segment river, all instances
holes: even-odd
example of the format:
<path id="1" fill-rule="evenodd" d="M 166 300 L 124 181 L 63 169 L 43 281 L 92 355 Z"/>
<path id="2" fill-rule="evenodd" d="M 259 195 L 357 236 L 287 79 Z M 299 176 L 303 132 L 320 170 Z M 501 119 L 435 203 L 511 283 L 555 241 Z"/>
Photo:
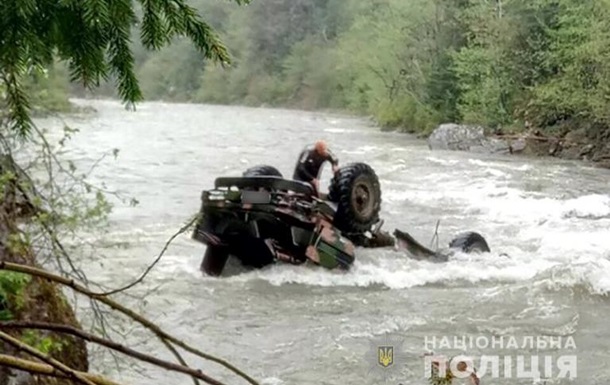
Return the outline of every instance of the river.
<path id="1" fill-rule="evenodd" d="M 133 113 L 114 101 L 75 101 L 95 108 L 95 113 L 66 121 L 81 131 L 71 140 L 68 155 L 83 169 L 91 165 L 98 157 L 114 148 L 120 149 L 117 159 L 108 158 L 96 167 L 93 177 L 140 200 L 139 206 L 118 205 L 112 214 L 109 230 L 84 235 L 94 245 L 96 258 L 82 257 L 80 263 L 90 279 L 116 288 L 134 279 L 155 259 L 165 243 L 199 208 L 201 190 L 211 187 L 217 176 L 238 175 L 249 166 L 266 163 L 290 176 L 300 149 L 317 138 L 326 139 L 343 164 L 353 161 L 368 162 L 377 172 L 382 183 L 384 228 L 405 230 L 429 245 L 437 224 L 441 247 L 460 231 L 473 229 L 485 235 L 493 251 L 488 255 L 458 255 L 444 265 L 412 260 L 393 250 L 358 250 L 356 263 L 350 272 L 334 272 L 311 266 L 299 267 L 282 265 L 218 278 L 203 277 L 198 268 L 206 247 L 190 239 L 190 232 L 177 238 L 157 266 L 132 294 L 149 293 L 145 301 L 127 297 L 118 297 L 169 331 L 205 351 L 226 359 L 267 385 L 426 384 L 424 351 L 453 355 L 462 347 L 481 370 L 480 357 L 513 358 L 512 378 L 506 378 L 503 370 L 494 378 L 489 366 L 480 384 L 532 384 L 536 381 L 522 377 L 531 367 L 531 357 L 552 357 L 551 383 L 592 385 L 610 382 L 608 309 L 610 284 L 610 171 L 575 162 L 459 152 L 430 151 L 425 142 L 403 134 L 381 132 L 366 120 L 337 114 L 186 104 L 144 103 Z M 116 361 L 105 355 L 92 367 L 128 384 L 192 384 L 188 377 L 123 359 Z M 136 324 L 126 322 L 124 341 L 143 351 L 172 360 L 162 345 Z M 395 365 L 384 371 L 377 363 L 376 348 L 386 337 L 399 338 L 404 345 L 395 346 Z M 218 365 L 189 357 L 189 362 L 229 384 L 246 383 Z M 559 355 L 577 358 L 576 379 L 558 378 Z M 536 351 L 539 336 L 552 336 L 562 346 Z M 517 369 L 517 357 L 525 357 L 525 372 Z M 87 302 L 79 302 L 80 310 L 87 315 Z M 46 121 L 50 127 L 60 127 L 58 121 Z M 331 171 L 324 170 L 326 185 Z"/>

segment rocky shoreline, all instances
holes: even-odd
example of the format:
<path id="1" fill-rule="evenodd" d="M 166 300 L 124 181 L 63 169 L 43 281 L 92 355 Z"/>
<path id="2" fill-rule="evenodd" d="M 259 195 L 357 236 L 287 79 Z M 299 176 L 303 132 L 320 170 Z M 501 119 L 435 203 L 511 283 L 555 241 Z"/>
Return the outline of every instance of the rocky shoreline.
<path id="1" fill-rule="evenodd" d="M 585 128 L 571 131 L 564 135 L 556 137 L 546 136 L 535 130 L 513 135 L 487 135 L 484 128 L 480 126 L 475 126 L 447 123 L 439 126 L 427 137 L 428 147 L 433 150 L 443 150 L 468 151 L 482 153 L 495 153 L 513 155 L 536 156 L 549 156 L 569 160 L 578 160 L 588 162 L 597 167 L 610 168 L 610 132 L 606 131 L 592 137 Z"/>

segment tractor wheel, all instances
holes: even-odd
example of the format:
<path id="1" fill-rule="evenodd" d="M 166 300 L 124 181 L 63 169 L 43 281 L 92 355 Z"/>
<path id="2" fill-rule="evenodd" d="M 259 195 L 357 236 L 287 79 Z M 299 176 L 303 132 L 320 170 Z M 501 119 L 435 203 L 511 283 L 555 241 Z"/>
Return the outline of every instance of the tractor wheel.
<path id="1" fill-rule="evenodd" d="M 279 170 L 272 166 L 266 165 L 258 165 L 250 168 L 245 171 L 242 176 L 246 177 L 259 176 L 276 176 L 282 178 L 283 176 Z"/>
<path id="2" fill-rule="evenodd" d="M 490 249 L 484 237 L 478 233 L 474 232 L 466 232 L 456 236 L 449 244 L 449 248 L 457 249 L 463 252 L 469 253 L 474 252 L 479 253 L 490 252 Z"/>
<path id="3" fill-rule="evenodd" d="M 379 180 L 374 170 L 368 165 L 364 163 L 352 163 L 340 168 L 330 182 L 328 198 L 331 201 L 337 203 L 337 211 L 335 215 L 335 224 L 343 233 L 363 233 L 369 230 L 379 219 L 379 214 L 381 206 L 381 193 Z"/>

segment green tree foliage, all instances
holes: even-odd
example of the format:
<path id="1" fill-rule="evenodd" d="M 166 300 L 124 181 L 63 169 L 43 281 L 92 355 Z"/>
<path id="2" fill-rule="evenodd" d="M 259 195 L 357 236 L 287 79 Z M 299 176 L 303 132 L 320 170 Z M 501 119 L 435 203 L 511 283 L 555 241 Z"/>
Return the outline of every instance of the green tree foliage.
<path id="1" fill-rule="evenodd" d="M 30 280 L 29 276 L 23 274 L 4 271 L 0 271 L 0 321 L 13 319 L 12 310 L 20 308 L 23 304 L 23 295 L 22 293 L 25 287 Z"/>
<path id="2" fill-rule="evenodd" d="M 468 42 L 461 49 L 454 54 L 455 69 L 460 97 L 457 106 L 460 114 L 464 121 L 472 123 L 484 123 L 493 127 L 512 123 L 510 99 L 512 89 L 511 56 L 510 48 L 512 26 L 506 14 L 506 4 L 479 0 L 472 0 L 462 10 L 461 16 L 465 26 L 465 35 Z"/>
<path id="3" fill-rule="evenodd" d="M 466 119 L 495 127 L 527 124 L 545 130 L 554 131 L 563 124 L 580 125 L 584 123 L 600 123 L 607 127 L 607 79 L 609 52 L 608 16 L 610 12 L 609 3 L 604 0 L 585 2 L 573 0 L 539 0 L 527 2 L 523 0 L 499 0 L 494 3 L 477 0 L 471 0 L 465 13 L 469 37 L 468 44 L 461 49 L 456 56 L 458 81 L 461 91 L 460 110 Z"/>
<path id="4" fill-rule="evenodd" d="M 493 130 L 522 129 L 528 125 L 554 132 L 567 125 L 595 125 L 602 128 L 608 125 L 607 89 L 610 37 L 610 0 L 577 1 L 573 0 L 278 0 L 253 1 L 244 8 L 231 1 L 191 0 L 192 9 L 205 10 L 212 25 L 229 49 L 216 51 L 224 61 L 230 53 L 231 67 L 210 65 L 210 57 L 184 39 L 173 38 L 173 46 L 150 53 L 147 48 L 158 47 L 155 29 L 145 26 L 166 8 L 143 1 L 135 14 L 142 15 L 142 28 L 131 33 L 143 37 L 133 43 L 134 72 L 141 80 L 143 92 L 131 95 L 138 100 L 143 94 L 146 98 L 231 104 L 286 106 L 309 109 L 342 109 L 374 116 L 382 126 L 410 131 L 426 132 L 441 122 L 463 122 L 481 124 Z"/>
<path id="5" fill-rule="evenodd" d="M 136 9 L 130 0 L 22 0 L 18 1 L 3 1 L 0 6 L 0 76 L 6 95 L 5 101 L 8 121 L 12 123 L 11 128 L 23 135 L 29 134 L 31 127 L 30 113 L 31 101 L 24 84 L 26 77 L 34 73 L 42 72 L 57 58 L 67 61 L 71 81 L 80 83 L 87 88 L 93 88 L 112 76 L 116 77 L 118 93 L 122 100 L 130 104 L 142 100 L 142 92 L 135 74 L 134 57 L 130 44 L 133 26 L 139 25 L 140 40 L 146 49 L 158 50 L 168 44 L 175 36 L 186 36 L 192 40 L 197 48 L 206 58 L 226 63 L 230 61 L 226 49 L 210 26 L 199 18 L 195 9 L 183 0 L 139 0 L 140 9 Z M 249 0 L 235 0 L 241 5 Z M 142 15 L 141 20 L 136 15 L 139 10 Z"/>

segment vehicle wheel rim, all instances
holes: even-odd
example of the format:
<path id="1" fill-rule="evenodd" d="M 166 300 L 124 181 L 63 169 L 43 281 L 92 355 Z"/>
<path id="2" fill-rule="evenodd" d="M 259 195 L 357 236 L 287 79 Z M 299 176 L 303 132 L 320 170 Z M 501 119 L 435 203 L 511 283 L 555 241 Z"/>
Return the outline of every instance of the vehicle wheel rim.
<path id="1" fill-rule="evenodd" d="M 355 185 L 352 196 L 352 205 L 355 210 L 357 214 L 360 218 L 364 219 L 368 218 L 371 214 L 373 207 L 373 200 L 371 196 L 371 191 L 369 187 L 366 183 L 359 183 Z"/>

